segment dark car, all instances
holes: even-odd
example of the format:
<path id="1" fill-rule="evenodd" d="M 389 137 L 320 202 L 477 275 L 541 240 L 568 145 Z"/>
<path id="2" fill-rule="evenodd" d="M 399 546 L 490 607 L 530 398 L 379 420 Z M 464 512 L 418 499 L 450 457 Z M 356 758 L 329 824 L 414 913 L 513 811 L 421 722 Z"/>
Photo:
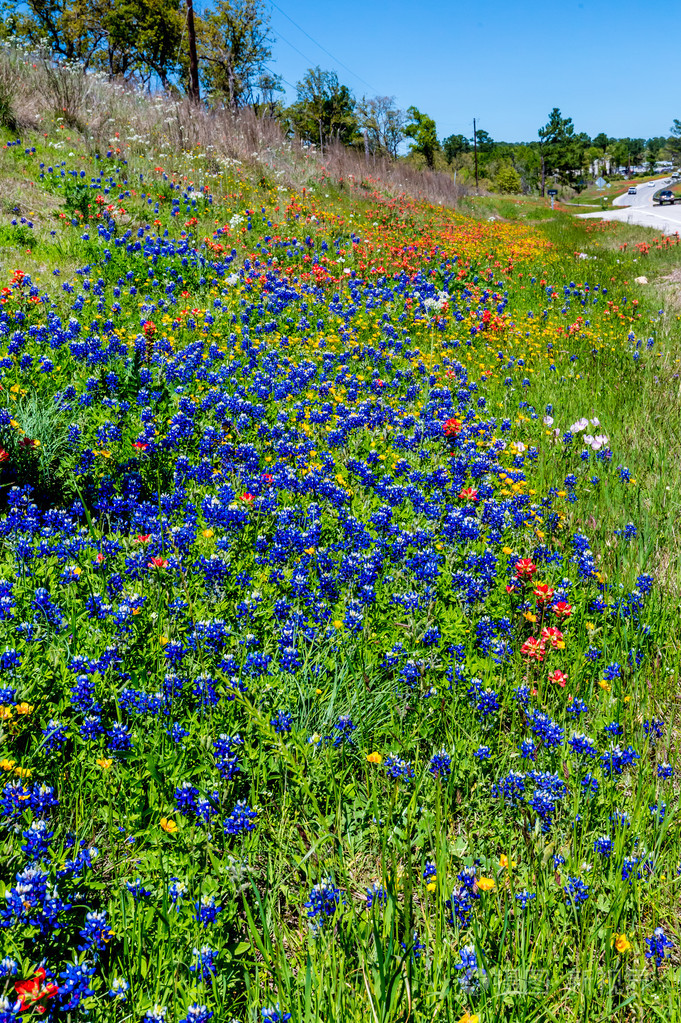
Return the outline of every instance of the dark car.
<path id="1" fill-rule="evenodd" d="M 668 203 L 673 205 L 676 200 L 676 196 L 671 190 L 667 189 L 661 191 L 656 197 L 656 201 L 661 205 Z"/>

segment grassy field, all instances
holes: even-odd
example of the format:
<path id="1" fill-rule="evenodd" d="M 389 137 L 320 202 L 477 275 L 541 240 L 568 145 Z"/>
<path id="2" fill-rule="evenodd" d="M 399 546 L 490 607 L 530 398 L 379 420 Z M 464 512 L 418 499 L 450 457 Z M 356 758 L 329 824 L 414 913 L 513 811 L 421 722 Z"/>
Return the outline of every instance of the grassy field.
<path id="1" fill-rule="evenodd" d="M 541 200 L 472 196 L 453 211 L 322 176 L 312 188 L 292 190 L 271 173 L 198 151 L 159 155 L 138 139 L 99 148 L 57 121 L 0 149 L 0 494 L 0 770 L 0 1020 L 291 1021 L 476 1021 L 680 1020 L 680 843 L 676 776 L 681 592 L 678 244 L 629 225 L 579 220 Z"/>

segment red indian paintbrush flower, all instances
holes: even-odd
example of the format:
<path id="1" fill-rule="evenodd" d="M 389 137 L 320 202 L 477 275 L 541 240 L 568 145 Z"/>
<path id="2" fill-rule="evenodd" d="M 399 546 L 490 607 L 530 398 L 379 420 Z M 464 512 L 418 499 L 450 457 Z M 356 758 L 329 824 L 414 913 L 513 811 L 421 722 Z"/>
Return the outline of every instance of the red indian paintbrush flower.
<path id="1" fill-rule="evenodd" d="M 528 558 L 518 560 L 514 566 L 518 577 L 524 580 L 530 580 L 537 571 L 537 567 L 532 560 Z"/>
<path id="2" fill-rule="evenodd" d="M 521 648 L 521 655 L 525 656 L 532 660 L 542 661 L 544 657 L 545 645 L 543 641 L 534 637 L 529 637 L 523 644 Z"/>
<path id="3" fill-rule="evenodd" d="M 461 421 L 455 418 L 448 418 L 443 425 L 443 431 L 446 437 L 454 437 L 458 435 L 462 426 Z"/>
<path id="4" fill-rule="evenodd" d="M 550 600 L 554 594 L 554 590 L 549 584 L 543 583 L 537 583 L 534 590 L 534 594 L 538 603 L 544 603 Z"/>
<path id="5" fill-rule="evenodd" d="M 541 636 L 541 640 L 550 644 L 553 649 L 563 649 L 565 644 L 562 632 L 557 627 L 548 627 L 542 629 Z"/>
<path id="6" fill-rule="evenodd" d="M 564 601 L 559 601 L 554 605 L 552 609 L 555 616 L 560 619 L 568 619 L 572 614 L 572 605 Z"/>
<path id="7" fill-rule="evenodd" d="M 28 979 L 16 982 L 14 986 L 20 1005 L 20 1011 L 32 1009 L 40 1016 L 47 1011 L 46 1001 L 54 997 L 58 992 L 58 987 L 56 983 L 47 980 L 45 968 L 40 966 L 34 976 Z"/>

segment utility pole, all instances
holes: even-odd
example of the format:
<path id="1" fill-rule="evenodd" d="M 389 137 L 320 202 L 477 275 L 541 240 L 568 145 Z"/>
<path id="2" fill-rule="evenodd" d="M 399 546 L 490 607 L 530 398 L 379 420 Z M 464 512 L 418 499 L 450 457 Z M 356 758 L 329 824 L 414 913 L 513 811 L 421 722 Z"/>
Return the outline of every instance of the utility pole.
<path id="1" fill-rule="evenodd" d="M 476 120 L 474 117 L 474 150 L 475 168 L 475 172 L 476 190 L 478 187 L 478 161 L 477 138 Z"/>
<path id="2" fill-rule="evenodd" d="M 193 0 L 187 0 L 187 28 L 189 47 L 189 97 L 192 102 L 199 103 L 200 99 L 199 73 L 198 66 L 198 59 L 196 43 L 196 36 L 193 7 Z"/>

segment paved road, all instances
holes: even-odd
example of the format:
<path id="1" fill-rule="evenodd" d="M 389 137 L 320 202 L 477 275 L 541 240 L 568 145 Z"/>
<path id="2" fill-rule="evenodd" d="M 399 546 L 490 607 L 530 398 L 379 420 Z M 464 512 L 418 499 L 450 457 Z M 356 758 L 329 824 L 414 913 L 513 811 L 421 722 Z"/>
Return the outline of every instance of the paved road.
<path id="1" fill-rule="evenodd" d="M 619 208 L 601 212 L 595 212 L 576 215 L 582 218 L 615 220 L 652 228 L 666 234 L 681 233 L 681 200 L 672 206 L 653 206 L 653 196 L 658 189 L 669 187 L 670 179 L 658 180 L 651 182 L 636 183 L 637 195 L 624 194 L 613 200 L 613 206 Z"/>

